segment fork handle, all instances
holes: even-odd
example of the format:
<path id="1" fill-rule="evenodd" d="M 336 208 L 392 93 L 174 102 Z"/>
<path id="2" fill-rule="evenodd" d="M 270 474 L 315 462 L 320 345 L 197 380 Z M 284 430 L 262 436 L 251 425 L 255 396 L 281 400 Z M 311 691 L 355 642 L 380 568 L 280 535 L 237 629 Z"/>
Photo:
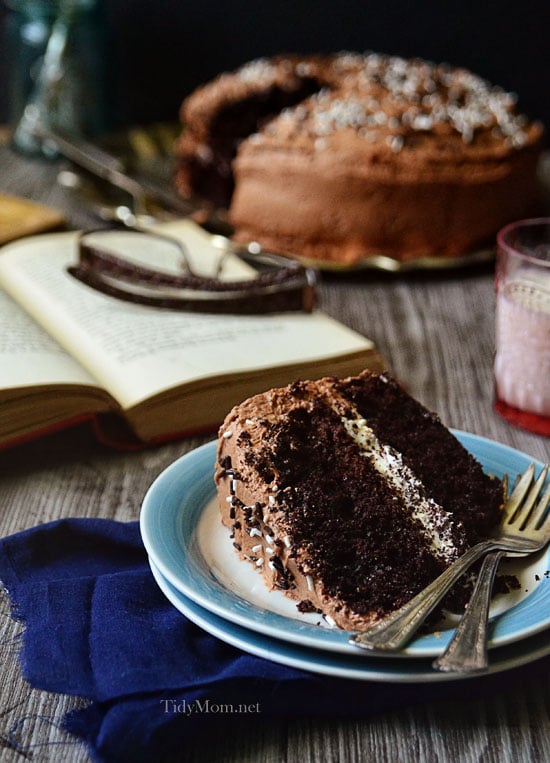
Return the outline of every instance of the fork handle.
<path id="1" fill-rule="evenodd" d="M 484 554 L 499 547 L 491 540 L 485 540 L 472 547 L 416 596 L 395 612 L 377 623 L 366 631 L 350 636 L 350 642 L 362 648 L 372 650 L 395 651 L 404 646 L 465 570 Z"/>
<path id="2" fill-rule="evenodd" d="M 476 672 L 486 669 L 488 665 L 487 640 L 489 609 L 493 584 L 496 572 L 504 552 L 500 551 L 489 552 L 484 560 L 472 595 L 453 637 L 442 655 L 433 662 L 433 667 L 444 672 L 454 672 L 465 673 Z"/>

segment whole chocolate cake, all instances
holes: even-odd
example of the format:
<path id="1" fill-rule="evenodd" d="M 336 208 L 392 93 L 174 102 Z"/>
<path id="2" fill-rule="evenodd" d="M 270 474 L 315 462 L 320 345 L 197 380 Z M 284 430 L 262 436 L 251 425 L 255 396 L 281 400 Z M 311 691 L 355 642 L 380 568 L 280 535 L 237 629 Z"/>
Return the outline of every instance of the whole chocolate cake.
<path id="1" fill-rule="evenodd" d="M 489 476 L 443 424 L 387 375 L 364 372 L 360 376 L 341 380 L 333 378 L 300 382 L 250 398 L 230 412 L 219 432 L 216 479 L 223 523 L 230 529 L 233 544 L 240 557 L 256 567 L 270 589 L 280 589 L 296 601 L 300 611 L 321 611 L 328 623 L 350 630 L 362 630 L 415 595 L 468 547 L 487 535 L 500 518 L 502 484 Z"/>
<path id="2" fill-rule="evenodd" d="M 185 126 L 180 142 L 176 185 L 183 196 L 197 196 L 216 205 L 227 205 L 237 242 L 257 241 L 265 248 L 340 267 L 353 266 L 378 253 L 404 262 L 427 256 L 446 258 L 466 253 L 486 245 L 505 222 L 535 213 L 538 205 L 536 170 L 543 130 L 517 111 L 515 97 L 464 69 L 383 55 L 342 53 L 331 56 L 284 56 L 254 61 L 232 73 L 224 73 L 189 96 L 182 105 L 181 118 Z"/>

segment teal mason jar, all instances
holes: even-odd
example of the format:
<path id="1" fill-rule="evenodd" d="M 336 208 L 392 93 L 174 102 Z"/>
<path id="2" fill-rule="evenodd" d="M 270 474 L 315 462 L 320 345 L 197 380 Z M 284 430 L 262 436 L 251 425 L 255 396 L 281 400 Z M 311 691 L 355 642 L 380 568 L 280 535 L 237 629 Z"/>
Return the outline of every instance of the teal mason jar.
<path id="1" fill-rule="evenodd" d="M 105 129 L 108 123 L 106 109 L 106 26 L 103 0 L 4 0 L 9 12 L 5 29 L 8 67 L 8 103 L 10 124 L 13 128 L 13 139 L 16 147 L 25 152 L 33 153 L 41 150 L 41 144 L 32 133 L 32 126 L 37 120 L 49 127 L 86 137 L 92 137 Z"/>

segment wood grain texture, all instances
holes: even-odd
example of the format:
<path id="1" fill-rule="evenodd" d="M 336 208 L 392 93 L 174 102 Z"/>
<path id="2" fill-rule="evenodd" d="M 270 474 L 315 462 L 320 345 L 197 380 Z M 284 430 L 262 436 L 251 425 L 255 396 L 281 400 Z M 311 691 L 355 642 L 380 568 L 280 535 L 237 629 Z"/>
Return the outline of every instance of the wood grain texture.
<path id="1" fill-rule="evenodd" d="M 494 297 L 492 268 L 487 266 L 475 270 L 402 276 L 389 276 L 368 272 L 344 275 L 325 274 L 321 288 L 322 309 L 374 340 L 396 377 L 425 405 L 438 412 L 445 424 L 506 443 L 542 460 L 550 460 L 549 441 L 509 426 L 492 411 L 492 374 Z M 457 702 L 422 704 L 395 713 L 376 715 L 366 720 L 309 720 L 305 722 L 261 719 L 259 723 L 239 725 L 230 737 L 189 746 L 180 760 L 269 763 L 313 761 L 394 761 L 528 763 L 549 760 L 550 702 L 549 676 L 544 672 L 506 694 Z M 153 479 L 174 459 L 210 438 L 195 438 L 136 453 L 117 453 L 97 443 L 88 427 L 83 426 L 0 453 L 0 535 L 5 535 L 64 516 L 101 517 L 125 521 L 138 519 L 142 497 Z M 18 763 L 23 760 L 84 763 L 90 760 L 84 747 L 59 729 L 62 714 L 82 701 L 32 689 L 21 677 L 18 659 L 22 628 L 10 615 L 6 593 L 0 598 L 0 760 L 4 763 Z M 71 227 L 96 227 L 99 221 L 54 181 L 62 164 L 19 157 L 0 145 L 0 191 L 28 197 L 63 210 Z"/>

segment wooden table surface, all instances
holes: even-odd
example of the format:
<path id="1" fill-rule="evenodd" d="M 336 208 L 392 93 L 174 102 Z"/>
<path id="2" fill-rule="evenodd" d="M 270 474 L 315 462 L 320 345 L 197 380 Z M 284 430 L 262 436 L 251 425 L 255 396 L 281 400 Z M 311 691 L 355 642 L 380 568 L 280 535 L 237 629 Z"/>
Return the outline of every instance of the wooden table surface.
<path id="1" fill-rule="evenodd" d="M 492 362 L 494 297 L 492 264 L 466 270 L 396 276 L 363 272 L 341 276 L 325 274 L 321 288 L 321 305 L 326 312 L 375 340 L 395 376 L 426 406 L 438 412 L 446 425 L 487 437 L 519 449 L 542 461 L 550 461 L 550 441 L 511 427 L 493 412 Z M 550 692 L 547 660 L 545 671 L 531 670 L 529 678 L 507 691 L 487 697 L 469 696 L 468 702 L 453 701 L 419 705 L 361 720 L 255 721 L 228 739 L 213 739 L 209 749 L 188 747 L 181 760 L 249 761 L 271 763 L 282 761 L 506 761 L 518 763 L 550 759 Z M 124 521 L 138 519 L 142 497 L 153 479 L 174 459 L 210 438 L 194 438 L 135 453 L 119 453 L 98 444 L 85 426 L 8 450 L 0 455 L 0 532 L 2 536 L 64 516 L 113 518 Z M 32 761 L 67 761 L 78 763 L 89 760 L 85 747 L 58 729 L 63 713 L 79 704 L 78 699 L 33 690 L 21 679 L 17 660 L 20 626 L 11 619 L 6 594 L 0 600 L 0 760 L 6 763 L 32 757 Z M 70 228 L 97 226 L 97 220 L 72 193 L 55 182 L 64 162 L 18 157 L 5 145 L 0 147 L 0 191 L 35 199 L 63 210 Z M 14 750 L 11 740 L 17 739 L 23 752 Z"/>

